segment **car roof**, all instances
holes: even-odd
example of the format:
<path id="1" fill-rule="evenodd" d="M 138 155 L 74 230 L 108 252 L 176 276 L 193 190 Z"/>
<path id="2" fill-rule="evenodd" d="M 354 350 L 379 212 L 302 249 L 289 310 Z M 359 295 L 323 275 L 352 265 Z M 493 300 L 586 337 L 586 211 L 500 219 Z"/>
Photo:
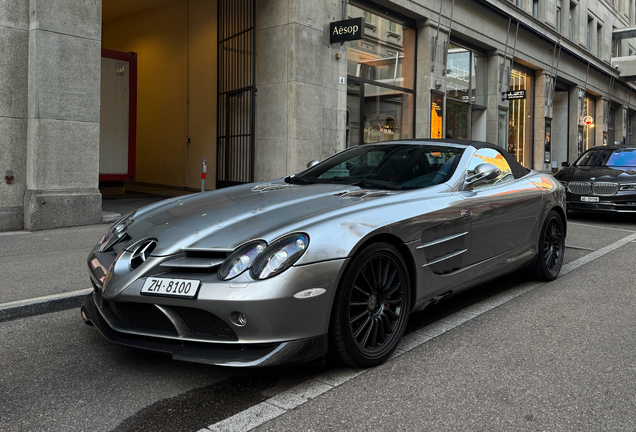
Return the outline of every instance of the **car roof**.
<path id="1" fill-rule="evenodd" d="M 585 151 L 598 150 L 618 150 L 622 149 L 631 150 L 636 150 L 636 147 L 632 146 L 622 145 L 598 145 L 600 146 L 595 146 L 588 149 Z"/>

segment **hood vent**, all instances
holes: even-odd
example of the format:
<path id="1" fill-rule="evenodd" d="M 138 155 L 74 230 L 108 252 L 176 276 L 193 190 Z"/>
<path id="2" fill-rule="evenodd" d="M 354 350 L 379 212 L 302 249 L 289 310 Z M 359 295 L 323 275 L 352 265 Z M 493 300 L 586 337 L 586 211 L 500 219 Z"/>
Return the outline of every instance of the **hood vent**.
<path id="1" fill-rule="evenodd" d="M 209 270 L 220 266 L 231 252 L 224 251 L 204 250 L 185 250 L 185 254 L 181 254 L 174 259 L 162 263 L 160 266 L 171 268 L 178 270 L 188 269 L 193 270 Z"/>
<path id="2" fill-rule="evenodd" d="M 389 195 L 393 195 L 396 193 L 385 191 L 380 191 L 358 190 L 360 191 L 340 192 L 333 195 L 343 198 L 372 198 L 385 196 Z"/>
<path id="3" fill-rule="evenodd" d="M 265 192 L 278 190 L 283 189 L 287 189 L 295 186 L 289 185 L 274 184 L 268 183 L 270 184 L 264 184 L 258 185 L 250 189 L 254 192 Z"/>

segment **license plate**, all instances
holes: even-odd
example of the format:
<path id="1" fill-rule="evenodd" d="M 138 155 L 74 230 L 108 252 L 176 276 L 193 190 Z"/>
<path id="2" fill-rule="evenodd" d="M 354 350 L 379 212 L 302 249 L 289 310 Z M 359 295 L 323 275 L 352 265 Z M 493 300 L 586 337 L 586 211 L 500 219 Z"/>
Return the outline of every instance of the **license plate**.
<path id="1" fill-rule="evenodd" d="M 181 279 L 163 278 L 148 277 L 145 282 L 141 290 L 141 294 L 148 295 L 155 295 L 175 297 L 186 298 L 194 298 L 196 295 L 200 285 L 200 280 Z"/>
<path id="2" fill-rule="evenodd" d="M 582 202 L 599 202 L 599 197 L 596 197 L 582 196 L 581 199 Z"/>

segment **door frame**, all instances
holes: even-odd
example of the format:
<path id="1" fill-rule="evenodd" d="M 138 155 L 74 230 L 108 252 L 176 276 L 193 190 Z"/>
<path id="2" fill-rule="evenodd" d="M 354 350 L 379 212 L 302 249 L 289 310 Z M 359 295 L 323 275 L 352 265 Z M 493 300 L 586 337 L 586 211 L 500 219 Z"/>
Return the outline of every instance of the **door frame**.
<path id="1" fill-rule="evenodd" d="M 136 134 L 137 112 L 137 54 L 133 52 L 123 52 L 102 48 L 101 51 L 101 56 L 107 58 L 125 61 L 129 62 L 130 71 L 129 78 L 129 118 L 128 141 L 128 173 L 124 174 L 99 174 L 99 181 L 111 181 L 134 180 L 136 173 Z"/>

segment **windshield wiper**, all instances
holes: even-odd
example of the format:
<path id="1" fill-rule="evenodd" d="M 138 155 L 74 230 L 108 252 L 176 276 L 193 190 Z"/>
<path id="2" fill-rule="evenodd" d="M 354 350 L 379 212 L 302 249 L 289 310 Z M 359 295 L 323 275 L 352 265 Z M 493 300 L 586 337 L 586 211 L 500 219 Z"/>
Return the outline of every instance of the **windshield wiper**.
<path id="1" fill-rule="evenodd" d="M 332 183 L 337 184 L 345 184 L 358 186 L 365 187 L 377 187 L 379 188 L 397 190 L 402 189 L 401 185 L 397 183 L 388 181 L 376 180 L 365 178 L 339 177 L 337 176 L 332 178 Z"/>
<path id="2" fill-rule="evenodd" d="M 305 179 L 300 177 L 296 177 L 295 175 L 290 175 L 285 178 L 284 181 L 289 184 L 314 184 L 316 179 L 315 177 L 310 177 L 309 179 Z"/>

